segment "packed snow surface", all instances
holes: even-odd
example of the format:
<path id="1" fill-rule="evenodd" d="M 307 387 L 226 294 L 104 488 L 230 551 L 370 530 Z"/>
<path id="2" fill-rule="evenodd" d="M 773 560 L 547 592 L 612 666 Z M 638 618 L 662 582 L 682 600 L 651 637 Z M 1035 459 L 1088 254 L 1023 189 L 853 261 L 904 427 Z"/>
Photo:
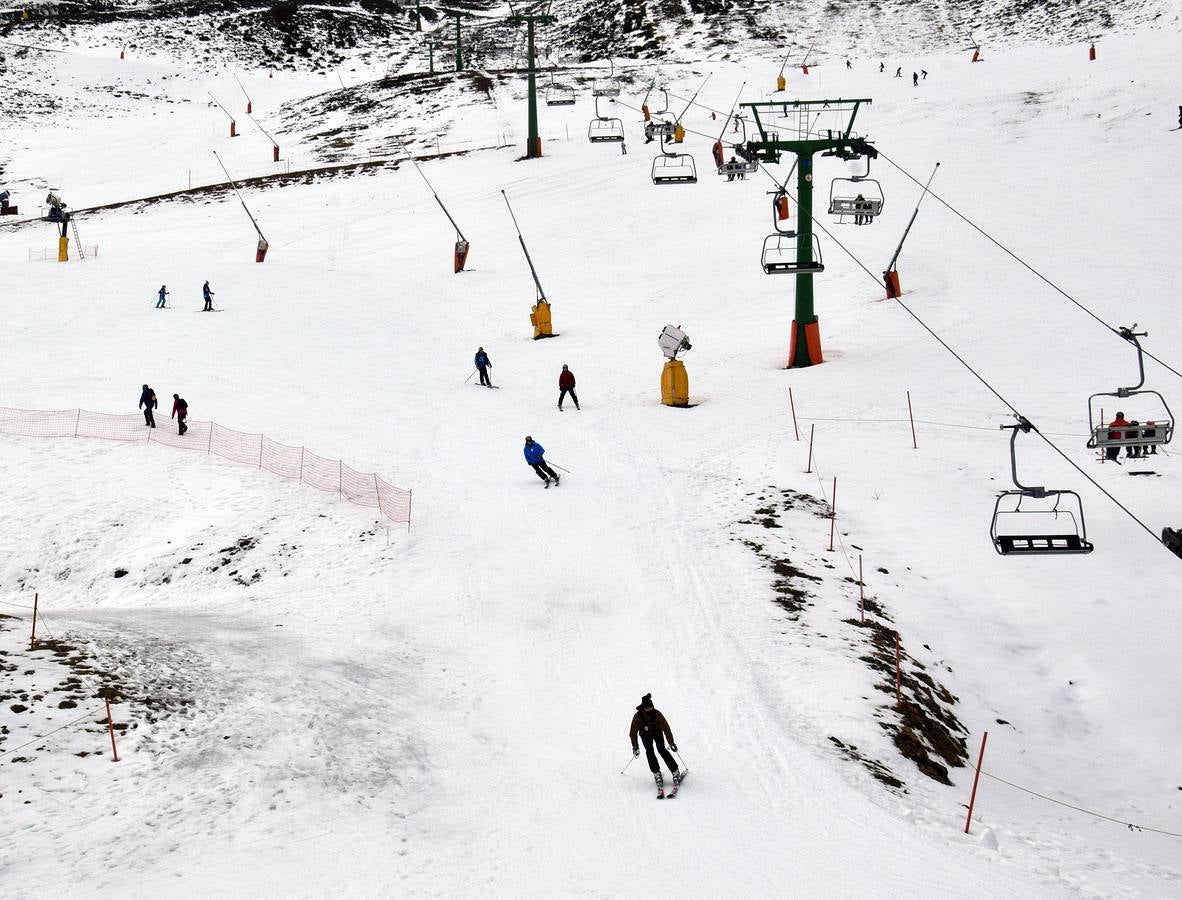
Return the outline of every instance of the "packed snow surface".
<path id="1" fill-rule="evenodd" d="M 709 144 L 724 125 L 699 108 L 685 115 L 700 183 L 655 188 L 637 114 L 619 105 L 629 152 L 583 140 L 592 102 L 542 110 L 545 157 L 519 162 L 525 113 L 519 82 L 456 110 L 440 141 L 480 145 L 506 130 L 515 146 L 430 160 L 422 168 L 473 244 L 467 273 L 451 274 L 452 229 L 408 163 L 248 188 L 243 195 L 271 244 L 265 264 L 253 262 L 256 236 L 234 194 L 223 191 L 77 216 L 80 238 L 100 253 L 64 264 L 28 260 L 57 242 L 48 222 L 0 226 L 0 407 L 130 412 L 145 381 L 161 396 L 160 428 L 178 391 L 195 416 L 345 460 L 415 492 L 410 531 L 271 473 L 150 445 L 0 436 L 0 614 L 0 781 L 2 894 L 29 896 L 1170 897 L 1180 893 L 1179 838 L 1109 822 L 983 777 L 970 835 L 963 834 L 972 767 L 951 767 L 947 786 L 926 777 L 893 744 L 894 678 L 868 668 L 856 580 L 860 558 L 873 616 L 899 632 L 911 678 L 923 668 L 953 695 L 970 763 L 988 730 L 987 771 L 1069 805 L 1165 832 L 1182 832 L 1177 688 L 1179 560 L 1035 436 L 1018 440 L 1024 481 L 1080 491 L 1094 554 L 1054 558 L 999 558 L 987 536 L 995 493 L 1009 486 L 1008 410 L 822 232 L 826 271 L 815 279 L 825 364 L 786 370 L 793 279 L 765 277 L 758 264 L 773 184 L 763 173 L 728 184 L 709 168 Z M 1181 138 L 1170 103 L 1182 72 L 1170 34 L 1109 37 L 1089 65 L 1086 46 L 999 48 L 976 66 L 961 54 L 790 71 L 788 98 L 870 97 L 857 125 L 889 157 L 933 188 L 1111 324 L 1147 327 L 1146 346 L 1178 367 L 1182 337 L 1167 266 L 1179 236 Z M 1182 524 L 1173 451 L 1124 465 L 1100 464 L 1085 446 L 1088 395 L 1136 382 L 1132 349 L 928 198 L 899 260 L 906 303 L 1002 395 L 1153 531 Z M 104 55 L 8 56 L 20 83 L 60 97 L 63 113 L 14 122 L 0 151 L 4 183 L 30 218 L 50 186 L 79 208 L 218 180 L 214 149 L 238 176 L 272 173 L 270 142 L 243 122 L 234 140 L 206 90 L 239 106 L 231 77 Z M 873 164 L 888 201 L 871 228 L 836 228 L 822 212 L 830 180 L 858 167 L 817 159 L 817 216 L 875 275 L 885 267 L 920 193 L 886 158 Z M 629 766 L 631 711 L 648 691 L 668 718 L 690 776 L 677 800 L 659 803 L 643 757 Z M 677 95 L 714 73 L 700 101 L 725 112 L 743 80 L 753 101 L 773 87 L 778 61 L 751 59 L 663 71 Z M 689 333 L 690 410 L 660 405 L 658 333 L 668 323 Z M 244 75 L 264 129 L 281 104 L 328 88 L 311 75 Z M 534 287 L 500 190 L 511 200 L 553 310 L 556 339 L 530 340 Z M 767 556 L 791 561 L 806 600 L 796 611 L 777 603 Z M 520 454 L 528 433 L 570 474 L 546 491 Z M 120 762 L 112 763 L 99 689 L 115 683 Z M 555 408 L 561 364 L 575 371 L 582 410 Z M 33 592 L 39 595 L 42 634 L 68 649 L 27 650 Z M 478 345 L 490 352 L 495 391 L 466 380 Z M 1149 362 L 1146 385 L 1182 398 L 1180 379 Z M 150 95 L 98 102 L 99 84 Z M 224 312 L 198 313 L 205 278 Z M 172 310 L 153 309 L 160 284 L 171 290 Z M 414 133 L 412 106 L 405 121 L 373 128 Z M 838 534 L 828 551 L 834 477 Z M 870 762 L 903 784 L 884 786 Z"/>

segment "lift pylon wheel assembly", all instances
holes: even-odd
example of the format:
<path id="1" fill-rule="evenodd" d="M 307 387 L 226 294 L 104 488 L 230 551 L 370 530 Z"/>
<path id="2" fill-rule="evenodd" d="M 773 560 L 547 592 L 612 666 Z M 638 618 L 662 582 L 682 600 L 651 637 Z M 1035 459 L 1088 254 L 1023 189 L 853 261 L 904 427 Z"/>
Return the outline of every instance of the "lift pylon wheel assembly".
<path id="1" fill-rule="evenodd" d="M 784 152 L 796 155 L 798 220 L 795 241 L 796 258 L 788 267 L 783 264 L 784 245 L 770 236 L 764 243 L 764 271 L 770 274 L 783 272 L 795 274 L 795 310 L 788 367 L 806 367 L 822 362 L 819 320 L 815 313 L 813 275 L 823 270 L 819 244 L 813 232 L 814 155 L 820 154 L 846 160 L 877 157 L 877 151 L 867 140 L 853 132 L 856 116 L 862 105 L 871 103 L 868 99 L 846 100 L 792 100 L 744 103 L 739 106 L 748 110 L 757 135 L 746 141 L 744 158 L 768 164 L 778 164 Z M 821 131 L 815 129 L 816 120 L 822 113 L 836 116 L 840 127 Z"/>
<path id="2" fill-rule="evenodd" d="M 1019 481 L 1016 466 L 1016 439 L 1019 432 L 1028 433 L 1034 429 L 1029 420 L 1019 416 L 1016 424 L 999 426 L 1011 430 L 1010 445 L 1011 474 L 1014 488 L 1000 493 L 995 503 L 990 533 L 996 551 L 1001 555 L 1049 555 L 1090 553 L 1095 548 L 1087 539 L 1081 499 L 1074 491 L 1025 486 Z"/>
<path id="3" fill-rule="evenodd" d="M 1148 332 L 1135 332 L 1135 324 L 1130 327 L 1121 327 L 1117 333 L 1136 348 L 1139 378 L 1136 385 L 1129 387 L 1119 387 L 1113 391 L 1096 393 L 1089 397 L 1089 432 L 1088 447 L 1107 451 L 1110 458 L 1115 458 L 1121 447 L 1128 448 L 1132 456 L 1149 452 L 1156 453 L 1156 447 L 1171 443 L 1174 429 L 1174 419 L 1164 397 L 1157 391 L 1143 388 L 1145 378 L 1142 348 L 1138 337 L 1147 336 Z M 1125 408 L 1116 410 L 1116 419 L 1107 423 L 1103 421 L 1098 399 L 1109 397 L 1125 402 L 1119 404 Z M 1123 409 L 1133 410 L 1127 416 Z"/>

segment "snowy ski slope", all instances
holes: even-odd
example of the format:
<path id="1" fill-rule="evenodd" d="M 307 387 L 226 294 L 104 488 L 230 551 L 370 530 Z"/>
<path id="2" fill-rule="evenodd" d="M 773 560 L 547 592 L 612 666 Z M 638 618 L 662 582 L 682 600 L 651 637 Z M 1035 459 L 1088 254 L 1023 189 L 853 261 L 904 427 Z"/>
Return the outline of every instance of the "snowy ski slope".
<path id="1" fill-rule="evenodd" d="M 46 623 L 140 700 L 118 703 L 122 761 L 111 764 L 97 725 L 34 739 L 74 713 L 48 701 L 12 713 L 19 691 L 56 698 L 59 663 L 25 651 L 28 611 L 0 606 L 4 744 L 0 798 L 9 837 L 0 856 L 4 896 L 1172 897 L 1179 893 L 1178 838 L 1104 821 L 983 778 L 971 836 L 962 834 L 971 770 L 952 768 L 948 787 L 924 777 L 890 742 L 894 698 L 867 667 L 854 578 L 860 550 L 868 589 L 917 663 L 953 693 L 971 757 L 987 729 L 989 772 L 1075 806 L 1167 832 L 1180 832 L 1177 560 L 1045 446 L 1021 441 L 1025 480 L 1081 492 L 1095 553 L 1060 559 L 1000 559 L 987 538 L 994 493 L 1008 485 L 1007 411 L 822 233 L 827 270 L 816 281 L 826 364 L 786 371 L 792 279 L 763 276 L 757 252 L 770 223 L 766 175 L 728 184 L 709 170 L 709 139 L 691 136 L 700 184 L 654 188 L 637 116 L 624 110 L 629 154 L 583 140 L 592 104 L 542 111 L 546 157 L 519 163 L 523 105 L 458 115 L 448 134 L 457 141 L 514 126 L 517 146 L 427 162 L 423 168 L 473 243 L 466 274 L 450 274 L 452 230 L 409 165 L 245 193 L 272 247 L 265 265 L 253 263 L 254 233 L 232 193 L 79 217 L 96 260 L 28 263 L 28 248 L 55 245 L 50 223 L 1 227 L 0 407 L 130 411 L 143 382 L 187 397 L 193 414 L 348 460 L 416 491 L 411 532 L 386 531 L 364 512 L 263 472 L 154 447 L 0 436 L 0 601 L 24 605 L 39 591 Z M 1091 66 L 1084 47 L 1013 46 L 974 66 L 961 54 L 790 74 L 789 97 L 873 97 L 859 125 L 885 154 L 922 179 L 939 160 L 935 189 L 1111 323 L 1148 327 L 1147 348 L 1178 366 L 1182 339 L 1169 279 L 1182 202 L 1171 92 L 1182 74 L 1172 36 L 1153 32 L 1106 39 Z M 899 262 L 907 304 L 1083 468 L 1154 530 L 1181 525 L 1174 452 L 1151 459 L 1155 477 L 1096 462 L 1085 446 L 1088 395 L 1135 380 L 1135 358 L 1120 341 L 928 199 Z M 264 171 L 269 144 L 247 131 L 231 142 L 202 92 L 226 93 L 229 77 L 156 67 L 186 102 L 113 120 L 85 110 L 88 86 L 147 79 L 144 66 L 67 53 L 42 87 L 75 111 L 6 132 L 4 180 L 27 213 L 53 184 L 76 207 L 173 189 L 190 164 L 215 181 L 211 148 L 246 175 Z M 676 802 L 657 805 L 643 759 L 624 772 L 632 707 L 651 690 L 693 774 Z M 920 192 L 884 159 L 877 162 L 887 207 L 874 227 L 831 229 L 875 274 L 885 266 Z M 752 100 L 772 86 L 778 62 L 754 59 L 665 73 L 682 95 L 713 70 L 703 103 L 725 109 L 744 79 Z M 667 322 L 686 328 L 692 410 L 660 406 L 657 334 Z M 557 340 L 530 341 L 531 282 L 500 189 L 508 191 L 552 305 Z M 839 548 L 828 553 L 828 520 L 798 505 L 764 528 L 756 511 L 785 489 L 826 498 L 837 476 Z M 245 79 L 263 123 L 279 103 L 322 89 L 304 76 Z M 793 562 L 809 600 L 796 614 L 774 603 L 773 575 L 748 543 Z M 520 457 L 525 433 L 572 473 L 546 493 Z M 886 768 L 906 786 L 892 791 L 836 749 L 832 737 Z M 478 344 L 490 351 L 496 392 L 463 383 Z M 576 372 L 582 412 L 554 408 L 561 364 Z M 791 386 L 802 432 L 815 425 L 814 474 L 788 411 Z M 1149 363 L 1149 385 L 1181 398 L 1179 379 Z M 206 277 L 225 313 L 197 314 Z M 818 197 L 845 165 L 818 160 Z M 906 419 L 907 390 L 920 420 L 915 451 Z M 721 126 L 695 109 L 686 124 L 709 133 Z M 172 311 L 152 309 L 161 282 L 172 290 Z M 891 72 L 930 71 L 918 89 Z"/>

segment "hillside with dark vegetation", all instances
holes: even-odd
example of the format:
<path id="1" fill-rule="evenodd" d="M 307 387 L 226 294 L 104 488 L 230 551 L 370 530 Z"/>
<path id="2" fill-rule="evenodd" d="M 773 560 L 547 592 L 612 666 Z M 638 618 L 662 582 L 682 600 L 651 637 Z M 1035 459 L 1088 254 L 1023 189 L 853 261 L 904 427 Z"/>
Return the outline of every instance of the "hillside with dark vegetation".
<path id="1" fill-rule="evenodd" d="M 768 3 L 757 0 L 555 0 L 550 9 L 558 20 L 539 31 L 543 56 L 555 61 L 584 61 L 614 57 L 679 61 L 730 57 L 739 53 L 800 54 L 812 47 L 814 62 L 833 56 L 929 51 L 967 46 L 971 37 L 987 46 L 1019 40 L 1081 41 L 1109 30 L 1178 22 L 1179 9 L 1171 0 L 1088 2 L 1073 0 L 832 0 L 824 4 L 797 0 Z M 464 13 L 464 42 L 476 65 L 509 66 L 520 60 L 520 42 L 504 24 L 510 5 L 489 0 L 461 0 L 443 7 L 428 1 L 416 9 L 415 0 L 277 0 L 247 3 L 230 0 L 98 0 L 86 3 L 41 3 L 32 5 L 27 22 L 11 15 L 0 27 L 0 35 L 11 41 L 56 45 L 120 46 L 144 56 L 154 54 L 243 66 L 326 69 L 354 58 L 389 59 L 392 69 L 426 54 L 425 39 L 434 38 L 443 54 L 454 39 L 453 11 Z"/>

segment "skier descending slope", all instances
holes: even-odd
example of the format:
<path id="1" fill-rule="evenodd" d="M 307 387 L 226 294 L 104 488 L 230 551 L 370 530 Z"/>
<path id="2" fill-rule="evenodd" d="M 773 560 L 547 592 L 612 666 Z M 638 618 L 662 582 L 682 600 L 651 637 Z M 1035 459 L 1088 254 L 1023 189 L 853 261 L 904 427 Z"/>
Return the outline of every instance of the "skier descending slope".
<path id="1" fill-rule="evenodd" d="M 658 788 L 657 800 L 665 797 L 663 776 L 654 749 L 654 744 L 672 774 L 674 787 L 669 797 L 675 797 L 684 776 L 669 751 L 677 752 L 677 748 L 670 728 L 663 714 L 655 709 L 650 694 L 645 694 L 632 719 L 629 735 L 635 757 L 639 756 L 638 733 L 644 744 L 648 762 Z M 669 750 L 664 743 L 667 735 L 669 743 Z"/>
<path id="2" fill-rule="evenodd" d="M 557 487 L 561 477 L 547 465 L 544 459 L 544 449 L 540 443 L 534 441 L 532 437 L 527 435 L 525 439 L 525 444 L 523 451 L 526 461 L 534 470 L 538 477 L 544 480 L 546 489 L 550 486 L 551 478 Z"/>

